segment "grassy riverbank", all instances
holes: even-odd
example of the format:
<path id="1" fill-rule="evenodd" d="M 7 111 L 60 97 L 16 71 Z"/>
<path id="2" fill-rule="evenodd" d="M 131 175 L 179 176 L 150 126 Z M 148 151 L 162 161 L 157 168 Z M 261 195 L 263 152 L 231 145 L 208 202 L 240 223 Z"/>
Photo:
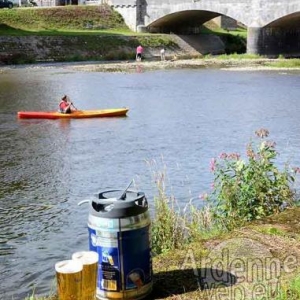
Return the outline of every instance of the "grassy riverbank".
<path id="1" fill-rule="evenodd" d="M 164 299 L 169 300 L 211 300 L 215 299 L 248 300 L 296 300 L 300 299 L 300 207 L 294 184 L 300 169 L 288 166 L 281 171 L 276 165 L 277 154 L 274 142 L 268 139 L 269 132 L 265 129 L 256 130 L 256 138 L 251 140 L 246 147 L 247 151 L 246 158 L 242 158 L 238 153 L 223 153 L 211 161 L 210 166 L 215 178 L 211 193 L 200 195 L 196 202 L 203 201 L 199 208 L 192 200 L 181 209 L 175 196 L 168 194 L 166 185 L 167 169 L 164 164 L 160 165 L 154 161 L 147 162 L 158 190 L 154 199 L 155 214 L 152 221 L 151 234 L 153 256 L 153 293 L 145 299 L 152 300 Z M 33 295 L 25 300 L 58 300 L 54 290 L 54 295 L 41 298 Z"/>
<path id="2" fill-rule="evenodd" d="M 0 49 L 0 61 L 4 64 L 20 64 L 53 61 L 92 61 L 125 60 L 134 59 L 136 47 L 140 44 L 144 46 L 146 59 L 158 58 L 161 47 L 166 48 L 168 56 L 186 58 L 200 57 L 206 50 L 198 52 L 186 44 L 184 40 L 175 35 L 138 33 L 130 31 L 121 16 L 108 5 L 100 5 L 98 6 L 73 6 L 42 8 L 16 8 L 9 10 L 0 10 L 0 43 L 5 46 Z M 207 36 L 212 35 L 217 36 L 223 44 L 223 52 L 231 53 L 235 52 L 242 53 L 245 49 L 246 29 L 229 32 L 225 31 L 220 28 L 204 25 L 200 34 Z M 203 45 L 214 42 L 206 41 Z M 209 50 L 212 45 L 208 45 Z"/>
<path id="3" fill-rule="evenodd" d="M 299 224 L 300 214 L 300 208 L 295 207 L 276 215 L 253 222 L 229 232 L 211 234 L 210 237 L 203 237 L 189 244 L 182 244 L 180 249 L 170 251 L 155 257 L 153 261 L 153 269 L 154 273 L 153 280 L 153 293 L 145 300 L 213 300 L 218 299 L 239 300 L 300 300 L 300 279 L 299 275 L 300 267 L 300 228 Z M 58 300 L 55 289 L 52 294 L 44 298 L 34 294 L 24 300 Z M 206 280 L 199 277 L 206 275 Z M 219 269 L 219 274 L 214 271 Z"/>

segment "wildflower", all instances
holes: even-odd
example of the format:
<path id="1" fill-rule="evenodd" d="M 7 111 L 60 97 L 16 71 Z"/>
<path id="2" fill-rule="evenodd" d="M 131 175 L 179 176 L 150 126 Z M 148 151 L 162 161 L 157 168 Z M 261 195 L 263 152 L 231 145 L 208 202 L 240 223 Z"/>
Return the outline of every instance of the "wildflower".
<path id="1" fill-rule="evenodd" d="M 266 141 L 265 146 L 269 148 L 275 148 L 276 144 L 274 141 Z"/>
<path id="2" fill-rule="evenodd" d="M 199 197 L 201 200 L 207 200 L 208 196 L 208 194 L 206 193 L 202 193 L 204 194 L 200 194 Z"/>
<path id="3" fill-rule="evenodd" d="M 227 154 L 224 152 L 220 154 L 219 157 L 221 159 L 226 159 L 227 158 Z"/>
<path id="4" fill-rule="evenodd" d="M 300 167 L 294 167 L 292 168 L 293 170 L 296 174 L 299 173 L 300 173 Z"/>
<path id="5" fill-rule="evenodd" d="M 252 148 L 251 144 L 250 143 L 247 147 L 246 153 L 248 158 L 251 159 L 255 159 L 255 153 L 253 149 Z"/>
<path id="6" fill-rule="evenodd" d="M 212 158 L 210 162 L 210 171 L 213 172 L 216 170 L 216 159 L 214 158 Z"/>
<path id="7" fill-rule="evenodd" d="M 260 129 L 255 131 L 256 136 L 261 137 L 259 138 L 263 138 L 268 137 L 269 133 L 270 132 L 266 129 L 262 128 Z"/>
<path id="8" fill-rule="evenodd" d="M 236 153 L 231 153 L 228 155 L 228 159 L 237 160 L 239 160 L 240 156 L 240 154 Z"/>
<path id="9" fill-rule="evenodd" d="M 211 168 L 214 172 L 215 177 L 214 181 L 216 186 L 213 188 L 212 197 L 208 197 L 207 201 L 215 200 L 213 210 L 215 214 L 215 218 L 220 220 L 227 228 L 231 229 L 246 222 L 264 217 L 280 211 L 288 205 L 293 205 L 296 194 L 293 186 L 295 181 L 296 174 L 300 172 L 300 167 L 289 168 L 287 167 L 281 172 L 274 163 L 278 153 L 274 150 L 276 143 L 262 139 L 268 136 L 269 131 L 265 129 L 261 129 L 254 132 L 261 140 L 256 143 L 251 141 L 247 146 L 246 151 L 249 160 L 241 160 L 239 153 L 221 153 L 219 158 L 224 160 L 224 164 L 214 160 L 211 161 Z"/>

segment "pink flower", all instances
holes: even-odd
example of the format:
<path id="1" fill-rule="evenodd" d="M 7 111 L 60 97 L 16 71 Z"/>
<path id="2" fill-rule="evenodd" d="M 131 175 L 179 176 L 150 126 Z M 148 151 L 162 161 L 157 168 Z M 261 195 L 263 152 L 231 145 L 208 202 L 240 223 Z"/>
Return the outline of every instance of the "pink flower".
<path id="1" fill-rule="evenodd" d="M 266 141 L 266 144 L 265 145 L 270 148 L 275 148 L 276 144 L 274 141 Z"/>
<path id="2" fill-rule="evenodd" d="M 224 152 L 220 154 L 219 157 L 221 159 L 226 159 L 227 158 L 227 154 Z"/>
<path id="3" fill-rule="evenodd" d="M 269 133 L 270 132 L 266 129 L 262 128 L 260 129 L 255 131 L 256 136 L 261 137 L 259 138 L 263 138 L 268 137 Z"/>
<path id="4" fill-rule="evenodd" d="M 293 171 L 296 173 L 300 173 L 300 167 L 293 167 Z"/>
<path id="5" fill-rule="evenodd" d="M 240 156 L 240 154 L 236 153 L 230 153 L 228 156 L 229 159 L 235 160 L 239 160 Z"/>
<path id="6" fill-rule="evenodd" d="M 251 147 L 248 147 L 247 150 L 247 156 L 252 159 L 255 159 L 255 153 Z"/>
<path id="7" fill-rule="evenodd" d="M 216 159 L 214 158 L 212 158 L 210 162 L 210 171 L 213 172 L 215 171 L 216 167 Z"/>
<path id="8" fill-rule="evenodd" d="M 202 193 L 204 194 L 200 194 L 199 197 L 201 200 L 207 200 L 208 196 L 208 194 L 206 193 Z"/>

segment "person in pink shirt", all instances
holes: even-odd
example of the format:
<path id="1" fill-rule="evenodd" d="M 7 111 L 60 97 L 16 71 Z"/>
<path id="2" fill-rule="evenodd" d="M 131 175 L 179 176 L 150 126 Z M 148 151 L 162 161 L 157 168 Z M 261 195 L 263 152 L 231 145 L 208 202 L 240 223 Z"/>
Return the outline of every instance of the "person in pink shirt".
<path id="1" fill-rule="evenodd" d="M 141 61 L 142 59 L 142 54 L 144 49 L 143 48 L 140 44 L 136 49 L 136 59 L 137 61 Z"/>
<path id="2" fill-rule="evenodd" d="M 59 111 L 62 113 L 68 114 L 73 112 L 71 111 L 78 110 L 74 107 L 73 103 L 72 103 L 67 95 L 64 95 L 61 100 L 59 104 Z"/>

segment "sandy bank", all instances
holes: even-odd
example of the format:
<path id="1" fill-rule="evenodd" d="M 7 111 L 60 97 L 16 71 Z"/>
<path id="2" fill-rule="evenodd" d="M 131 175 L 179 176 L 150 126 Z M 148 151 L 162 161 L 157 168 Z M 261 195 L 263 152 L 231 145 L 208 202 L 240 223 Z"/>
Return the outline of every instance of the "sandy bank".
<path id="1" fill-rule="evenodd" d="M 107 62 L 82 63 L 74 65 L 69 65 L 68 68 L 70 68 L 81 71 L 94 72 L 140 72 L 163 69 L 172 69 L 195 68 L 214 68 L 245 71 L 250 70 L 300 70 L 300 68 L 275 67 L 271 64 L 279 60 L 269 59 L 223 59 L 211 58 L 207 59 L 203 58 L 200 59 L 193 59 L 177 60 L 171 59 L 164 61 L 148 61 L 146 60 L 141 62 L 129 61 Z"/>

